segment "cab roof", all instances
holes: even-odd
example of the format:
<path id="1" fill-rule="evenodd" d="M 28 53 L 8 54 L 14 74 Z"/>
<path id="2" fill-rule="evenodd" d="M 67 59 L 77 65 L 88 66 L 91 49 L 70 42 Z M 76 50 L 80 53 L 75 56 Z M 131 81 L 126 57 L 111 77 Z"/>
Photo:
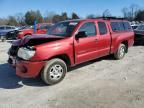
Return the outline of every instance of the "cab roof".
<path id="1" fill-rule="evenodd" d="M 76 19 L 63 21 L 61 22 L 77 22 L 90 21 L 129 21 L 123 18 L 119 18 L 111 17 L 96 17 L 98 18 L 86 19 Z"/>

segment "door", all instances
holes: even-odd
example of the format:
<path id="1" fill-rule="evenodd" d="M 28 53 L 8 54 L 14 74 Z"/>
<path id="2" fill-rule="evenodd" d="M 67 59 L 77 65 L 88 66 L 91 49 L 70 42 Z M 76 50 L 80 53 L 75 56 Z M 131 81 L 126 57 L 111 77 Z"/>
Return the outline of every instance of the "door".
<path id="1" fill-rule="evenodd" d="M 99 39 L 97 49 L 98 53 L 98 56 L 101 57 L 109 54 L 110 53 L 111 41 L 111 35 L 109 31 L 108 26 L 106 23 L 101 21 L 101 22 L 96 23 L 98 24 L 99 33 L 98 34 Z"/>
<path id="2" fill-rule="evenodd" d="M 97 38 L 96 33 L 97 35 L 96 29 L 95 22 L 87 22 L 83 24 L 82 24 L 78 31 L 78 33 L 83 32 L 87 33 L 86 34 L 86 37 L 82 37 L 77 39 L 76 38 L 74 43 L 75 45 L 75 60 L 76 64 L 78 64 L 92 59 L 96 57 L 97 42 Z"/>

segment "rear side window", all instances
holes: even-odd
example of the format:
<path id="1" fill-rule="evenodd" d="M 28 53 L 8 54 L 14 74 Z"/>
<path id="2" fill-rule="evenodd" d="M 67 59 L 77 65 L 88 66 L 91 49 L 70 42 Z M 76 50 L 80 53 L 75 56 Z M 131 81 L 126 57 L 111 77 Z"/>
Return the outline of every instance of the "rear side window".
<path id="1" fill-rule="evenodd" d="M 87 36 L 95 36 L 96 34 L 96 28 L 95 23 L 91 22 L 87 22 L 89 23 L 86 23 L 80 27 L 79 32 L 84 31 L 87 33 Z"/>
<path id="2" fill-rule="evenodd" d="M 119 28 L 120 31 L 125 31 L 124 23 L 123 22 L 119 22 L 119 26 L 120 30 Z"/>
<path id="3" fill-rule="evenodd" d="M 131 31 L 132 29 L 129 23 L 127 22 L 111 22 L 111 27 L 114 32 L 128 31 Z"/>
<path id="4" fill-rule="evenodd" d="M 98 22 L 98 24 L 100 35 L 108 34 L 107 33 L 107 28 L 105 23 L 103 22 Z"/>
<path id="5" fill-rule="evenodd" d="M 12 29 L 12 28 L 7 26 L 6 29 Z"/>
<path id="6" fill-rule="evenodd" d="M 15 29 L 15 27 L 11 27 L 11 29 Z"/>
<path id="7" fill-rule="evenodd" d="M 115 32 L 120 30 L 119 25 L 119 23 L 117 22 L 111 22 L 111 27 L 114 32 Z"/>
<path id="8" fill-rule="evenodd" d="M 129 23 L 128 22 L 124 22 L 124 27 L 126 31 L 131 31 L 132 29 Z"/>

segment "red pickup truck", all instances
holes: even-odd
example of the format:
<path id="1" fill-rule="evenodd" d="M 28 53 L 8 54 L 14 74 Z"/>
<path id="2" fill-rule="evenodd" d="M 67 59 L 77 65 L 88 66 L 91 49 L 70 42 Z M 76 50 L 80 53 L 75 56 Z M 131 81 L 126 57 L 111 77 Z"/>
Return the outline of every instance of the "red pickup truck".
<path id="1" fill-rule="evenodd" d="M 9 63 L 16 66 L 16 74 L 21 77 L 28 78 L 33 78 L 41 75 L 41 77 L 45 83 L 50 85 L 55 84 L 63 80 L 67 72 L 67 68 L 87 61 L 101 57 L 112 54 L 114 55 L 115 59 L 122 59 L 128 51 L 128 48 L 133 45 L 134 41 L 134 33 L 128 21 L 116 19 L 106 19 L 101 18 L 97 19 L 74 20 L 60 22 L 51 27 L 48 33 L 44 35 L 38 35 L 24 38 L 24 39 L 13 42 L 12 46 L 9 51 L 10 58 L 8 59 Z"/>
<path id="2" fill-rule="evenodd" d="M 34 34 L 34 31 L 33 27 L 28 27 L 30 28 L 26 28 L 18 31 L 17 36 L 17 38 L 21 39 L 26 36 L 30 36 Z M 46 33 L 50 27 L 52 25 L 48 23 L 40 23 L 36 25 L 37 27 L 36 33 L 35 34 L 46 34 Z"/>

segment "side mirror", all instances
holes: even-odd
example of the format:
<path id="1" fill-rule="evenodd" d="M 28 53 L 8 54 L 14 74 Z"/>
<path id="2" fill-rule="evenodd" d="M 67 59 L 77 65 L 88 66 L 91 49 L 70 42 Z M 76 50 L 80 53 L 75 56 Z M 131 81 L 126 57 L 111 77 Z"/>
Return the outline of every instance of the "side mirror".
<path id="1" fill-rule="evenodd" d="M 84 31 L 80 31 L 80 32 L 77 33 L 79 34 L 76 34 L 75 38 L 76 36 L 76 39 L 83 38 L 87 37 L 87 33 Z"/>

